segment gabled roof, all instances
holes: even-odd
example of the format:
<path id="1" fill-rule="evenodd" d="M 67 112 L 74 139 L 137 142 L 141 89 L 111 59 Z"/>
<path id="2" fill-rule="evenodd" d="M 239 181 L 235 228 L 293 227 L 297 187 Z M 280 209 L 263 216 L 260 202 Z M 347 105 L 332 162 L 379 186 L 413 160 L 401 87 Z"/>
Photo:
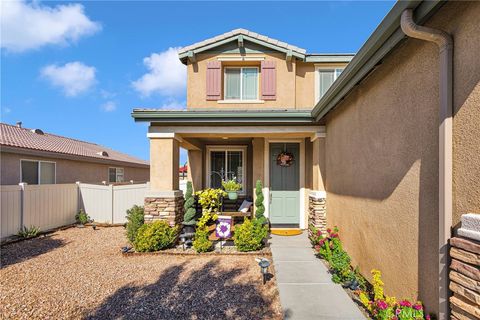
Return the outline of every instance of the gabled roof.
<path id="1" fill-rule="evenodd" d="M 73 139 L 52 134 L 46 133 L 38 129 L 29 129 L 2 123 L 0 123 L 0 145 L 3 149 L 6 147 L 10 147 L 47 152 L 55 153 L 83 158 L 88 158 L 113 162 L 121 162 L 144 166 L 148 166 L 148 162 L 116 151 L 97 144 Z"/>
<path id="2" fill-rule="evenodd" d="M 306 50 L 290 44 L 244 29 L 239 28 L 225 33 L 182 48 L 178 51 L 180 60 L 185 63 L 187 58 L 191 55 L 211 49 L 232 41 L 241 41 L 245 40 L 282 52 L 286 53 L 290 52 L 294 56 L 303 59 L 305 58 Z"/>

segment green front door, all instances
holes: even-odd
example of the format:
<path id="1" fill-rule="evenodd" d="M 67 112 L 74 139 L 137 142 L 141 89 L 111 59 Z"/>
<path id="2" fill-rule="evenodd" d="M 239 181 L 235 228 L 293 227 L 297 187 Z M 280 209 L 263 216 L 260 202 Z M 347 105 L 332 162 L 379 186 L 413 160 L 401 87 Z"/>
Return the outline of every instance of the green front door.
<path id="1" fill-rule="evenodd" d="M 270 201 L 269 216 L 272 224 L 277 225 L 284 225 L 290 227 L 298 227 L 300 219 L 299 214 L 300 201 L 299 174 L 300 172 L 299 143 L 270 143 L 270 150 Z M 277 160 L 278 156 L 283 152 L 293 155 L 293 161 L 287 166 L 279 164 Z"/>

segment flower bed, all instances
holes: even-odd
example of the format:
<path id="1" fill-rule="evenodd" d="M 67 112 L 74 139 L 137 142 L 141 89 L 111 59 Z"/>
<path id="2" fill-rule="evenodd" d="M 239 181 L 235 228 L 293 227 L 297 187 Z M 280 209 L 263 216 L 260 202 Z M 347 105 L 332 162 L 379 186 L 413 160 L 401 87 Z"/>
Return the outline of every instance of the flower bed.
<path id="1" fill-rule="evenodd" d="M 326 236 L 318 229 L 311 227 L 309 234 L 309 238 L 319 258 L 323 259 L 332 274 L 332 281 L 341 284 L 345 289 L 349 291 L 349 295 L 363 305 L 365 313 L 373 319 L 380 320 L 408 320 L 431 319 L 430 315 L 425 315 L 423 306 L 421 302 L 414 299 L 415 303 L 405 299 L 398 302 L 396 298 L 384 294 L 384 284 L 381 278 L 381 272 L 375 269 L 371 271 L 372 275 L 372 283 L 368 283 L 366 279 L 362 276 L 358 267 L 354 268 L 351 265 L 351 259 L 347 252 L 343 250 L 342 244 L 339 237 L 338 228 L 328 229 Z"/>

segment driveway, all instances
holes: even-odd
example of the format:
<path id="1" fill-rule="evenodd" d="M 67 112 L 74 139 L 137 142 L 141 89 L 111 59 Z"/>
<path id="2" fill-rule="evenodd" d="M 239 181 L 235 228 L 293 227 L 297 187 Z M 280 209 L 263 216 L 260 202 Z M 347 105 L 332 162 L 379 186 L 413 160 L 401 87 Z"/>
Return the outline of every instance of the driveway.
<path id="1" fill-rule="evenodd" d="M 259 268 L 252 256 L 182 256 L 148 255 L 123 257 L 119 249 L 125 245 L 124 229 L 116 227 L 97 230 L 72 228 L 43 237 L 4 246 L 1 250 L 0 291 L 0 319 L 181 319 L 282 319 L 278 292 L 274 280 L 263 286 Z"/>

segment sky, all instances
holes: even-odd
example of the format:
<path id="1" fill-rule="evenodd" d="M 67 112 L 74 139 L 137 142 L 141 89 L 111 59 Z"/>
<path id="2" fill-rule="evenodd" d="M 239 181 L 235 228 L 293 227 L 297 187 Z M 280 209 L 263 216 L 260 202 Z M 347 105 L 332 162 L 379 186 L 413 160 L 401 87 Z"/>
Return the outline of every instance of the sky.
<path id="1" fill-rule="evenodd" d="M 133 122 L 131 110 L 138 107 L 148 108 L 184 109 L 186 100 L 186 69 L 177 58 L 177 49 L 240 27 L 304 48 L 310 53 L 356 53 L 394 4 L 395 1 L 310 2 L 221 2 L 89 1 L 85 2 L 21 1 L 2 0 L 1 5 L 1 89 L 0 102 L 1 122 L 13 124 L 21 120 L 24 127 L 41 129 L 47 132 L 95 143 L 147 160 L 149 156 L 149 144 L 146 135 L 149 124 Z M 186 152 L 182 149 L 180 163 L 186 162 Z"/>

